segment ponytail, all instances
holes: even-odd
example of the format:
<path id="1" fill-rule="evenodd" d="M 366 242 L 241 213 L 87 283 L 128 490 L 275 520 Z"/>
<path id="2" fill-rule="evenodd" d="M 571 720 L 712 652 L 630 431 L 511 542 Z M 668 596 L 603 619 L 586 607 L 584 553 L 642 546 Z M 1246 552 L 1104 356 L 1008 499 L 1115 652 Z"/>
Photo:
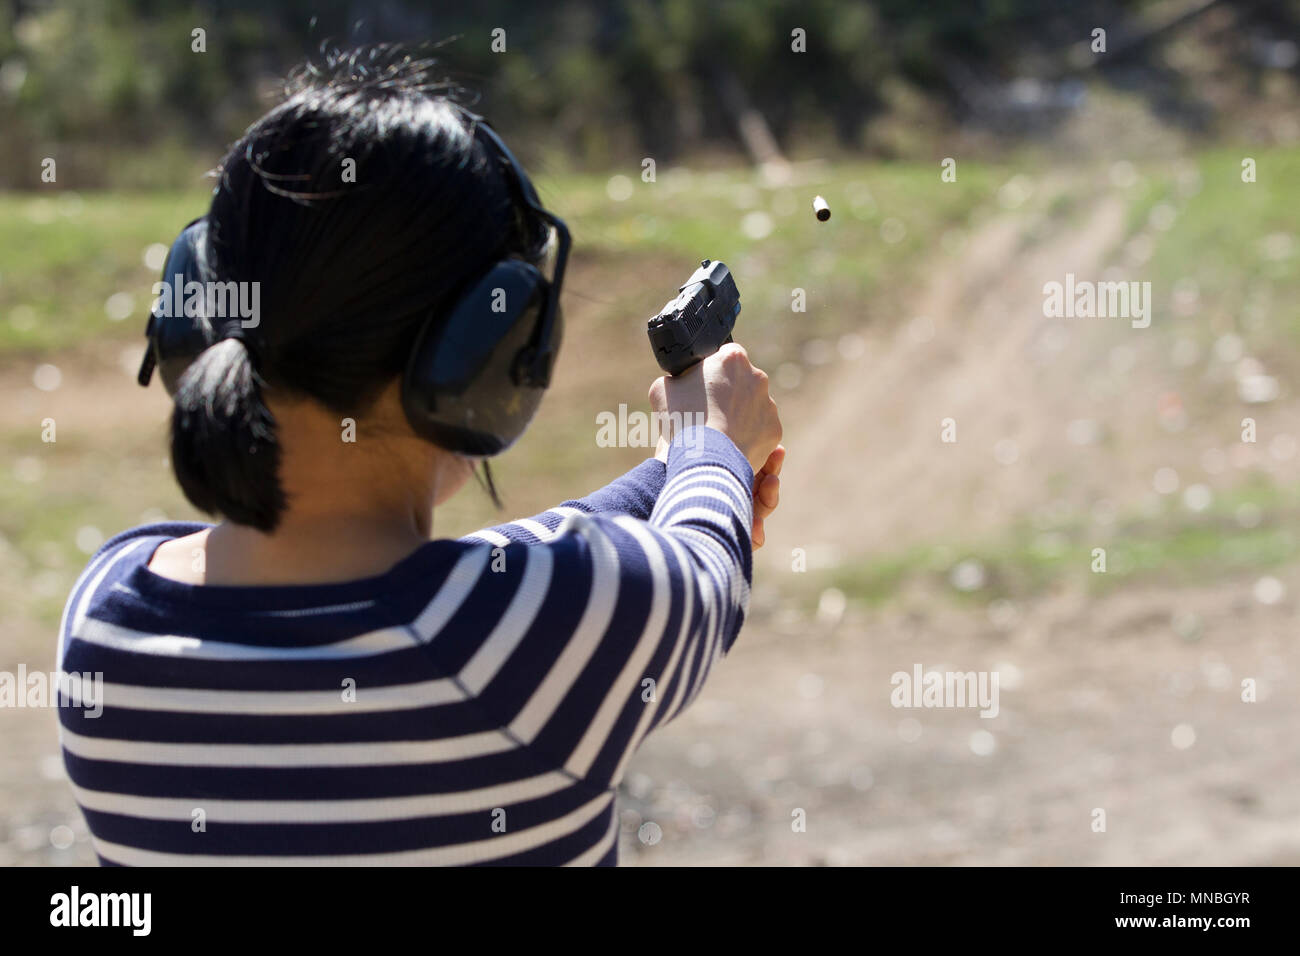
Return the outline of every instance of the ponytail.
<path id="1" fill-rule="evenodd" d="M 285 496 L 277 475 L 280 451 L 275 432 L 275 421 L 262 396 L 262 385 L 245 342 L 237 337 L 224 338 L 202 352 L 182 376 L 176 392 L 172 419 L 171 460 L 180 487 L 191 504 L 208 514 L 221 514 L 233 521 L 269 533 L 276 528 L 285 507 Z"/>

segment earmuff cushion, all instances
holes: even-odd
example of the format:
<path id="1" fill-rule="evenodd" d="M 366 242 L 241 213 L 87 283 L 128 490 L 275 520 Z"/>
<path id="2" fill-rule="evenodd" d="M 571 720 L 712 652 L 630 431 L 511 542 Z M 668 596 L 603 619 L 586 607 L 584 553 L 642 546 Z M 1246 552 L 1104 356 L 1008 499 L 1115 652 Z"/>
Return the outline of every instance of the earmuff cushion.
<path id="1" fill-rule="evenodd" d="M 508 448 L 524 431 L 538 408 L 545 389 L 516 384 L 513 374 L 515 359 L 529 345 L 551 290 L 538 268 L 517 259 L 499 263 L 462 297 L 445 322 L 433 317 L 417 341 L 403 379 L 402 399 L 407 418 L 417 434 L 448 450 L 476 456 L 492 456 Z M 560 324 L 557 317 L 550 342 L 539 345 L 558 347 Z"/>
<path id="2" fill-rule="evenodd" d="M 164 286 L 162 294 L 154 304 L 151 315 L 151 343 L 160 376 L 168 393 L 175 396 L 182 375 L 199 354 L 215 342 L 215 331 L 206 316 L 189 316 L 185 314 L 185 284 L 205 281 L 201 272 L 199 251 L 207 236 L 207 220 L 201 218 L 189 224 L 175 240 L 168 255 L 161 279 Z"/>

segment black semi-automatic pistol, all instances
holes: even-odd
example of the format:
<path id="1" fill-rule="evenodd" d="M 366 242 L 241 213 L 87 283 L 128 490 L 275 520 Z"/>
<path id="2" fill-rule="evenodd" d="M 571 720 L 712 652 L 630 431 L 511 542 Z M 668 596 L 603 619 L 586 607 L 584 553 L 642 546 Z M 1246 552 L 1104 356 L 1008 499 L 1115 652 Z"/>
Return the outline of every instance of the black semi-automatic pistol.
<path id="1" fill-rule="evenodd" d="M 677 375 L 713 354 L 723 345 L 732 342 L 732 331 L 741 308 L 738 290 L 729 269 L 724 263 L 705 259 L 684 285 L 680 287 L 678 295 L 666 304 L 663 310 L 648 321 L 648 336 L 658 364 L 668 374 Z"/>

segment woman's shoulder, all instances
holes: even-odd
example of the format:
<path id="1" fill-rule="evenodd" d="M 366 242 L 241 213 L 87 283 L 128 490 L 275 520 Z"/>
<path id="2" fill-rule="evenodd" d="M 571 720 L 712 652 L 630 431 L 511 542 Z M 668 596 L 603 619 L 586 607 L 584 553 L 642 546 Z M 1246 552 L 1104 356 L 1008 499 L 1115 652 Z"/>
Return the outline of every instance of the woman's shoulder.
<path id="1" fill-rule="evenodd" d="M 71 589 L 64 607 L 59 630 L 59 658 L 61 662 L 68 629 L 93 611 L 102 601 L 100 596 L 110 591 L 125 577 L 130 575 L 136 567 L 147 563 L 156 546 L 166 540 L 194 533 L 208 526 L 198 522 L 165 521 L 145 524 L 128 529 L 111 537 L 93 553 Z"/>
<path id="2" fill-rule="evenodd" d="M 114 580 L 122 573 L 137 565 L 146 564 L 157 546 L 165 541 L 193 534 L 211 526 L 200 522 L 164 521 L 145 524 L 128 529 L 111 537 L 94 552 L 78 577 L 70 593 L 65 611 L 65 623 L 68 610 L 79 600 L 106 584 L 111 585 L 109 572 L 115 568 L 120 573 L 112 576 Z"/>
<path id="3" fill-rule="evenodd" d="M 91 557 L 86 567 L 87 572 L 107 556 L 117 551 L 125 544 L 130 541 L 149 538 L 166 539 L 180 538 L 213 527 L 209 524 L 200 522 L 174 521 L 164 521 L 144 524 L 122 531 L 108 539 Z"/>
<path id="4" fill-rule="evenodd" d="M 153 540 L 158 542 L 183 537 L 201 531 L 212 526 L 201 522 L 163 521 L 140 525 L 123 531 L 111 537 L 92 554 L 87 564 L 80 574 L 73 590 L 74 595 L 80 590 L 85 582 L 97 569 L 101 569 L 114 556 L 125 556 L 126 552 L 135 553 L 143 549 L 151 553 L 153 548 L 144 548 L 146 541 Z M 139 560 L 147 562 L 149 554 L 143 554 Z"/>

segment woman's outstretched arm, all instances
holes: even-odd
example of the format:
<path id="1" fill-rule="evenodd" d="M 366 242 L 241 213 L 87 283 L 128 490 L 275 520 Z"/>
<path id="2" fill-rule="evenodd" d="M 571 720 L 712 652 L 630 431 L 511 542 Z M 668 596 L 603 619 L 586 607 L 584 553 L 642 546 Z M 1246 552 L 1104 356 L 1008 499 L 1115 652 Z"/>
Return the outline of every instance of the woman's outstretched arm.
<path id="1" fill-rule="evenodd" d="M 481 706 L 495 714 L 513 738 L 533 749 L 539 762 L 603 789 L 616 783 L 643 736 L 676 715 L 697 696 L 715 662 L 728 651 L 740 631 L 748 605 L 752 572 L 752 465 L 725 434 L 703 426 L 678 438 L 671 447 L 663 490 L 646 521 L 626 514 L 575 514 L 564 520 L 550 542 L 528 545 L 516 543 L 503 547 L 507 568 L 523 568 L 523 582 L 503 618 L 512 624 L 459 675 Z"/>

